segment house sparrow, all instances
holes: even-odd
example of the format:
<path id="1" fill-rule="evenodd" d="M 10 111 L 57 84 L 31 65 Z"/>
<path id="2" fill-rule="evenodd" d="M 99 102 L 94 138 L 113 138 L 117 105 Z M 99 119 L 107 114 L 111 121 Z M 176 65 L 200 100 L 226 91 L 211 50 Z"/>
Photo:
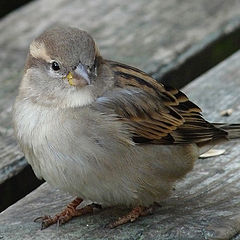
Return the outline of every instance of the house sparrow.
<path id="1" fill-rule="evenodd" d="M 38 37 L 31 43 L 26 62 L 24 74 L 15 104 L 13 117 L 16 135 L 21 148 L 38 178 L 43 178 L 51 185 L 78 197 L 72 202 L 60 213 L 53 217 L 47 216 L 41 217 L 42 229 L 54 223 L 65 223 L 73 217 L 93 212 L 94 207 L 120 205 L 134 208 L 127 215 L 108 225 L 114 227 L 125 223 L 134 221 L 140 216 L 147 215 L 151 210 L 152 204 L 168 197 L 175 182 L 185 176 L 193 167 L 195 160 L 214 145 L 224 140 L 240 137 L 240 125 L 230 125 L 210 123 L 203 119 L 200 108 L 189 100 L 185 94 L 174 88 L 163 85 L 141 70 L 124 64 L 104 59 L 101 55 L 93 39 L 87 32 L 75 28 L 59 26 L 47 30 Z M 80 209 L 76 207 L 84 200 L 90 200 L 95 203 Z"/>

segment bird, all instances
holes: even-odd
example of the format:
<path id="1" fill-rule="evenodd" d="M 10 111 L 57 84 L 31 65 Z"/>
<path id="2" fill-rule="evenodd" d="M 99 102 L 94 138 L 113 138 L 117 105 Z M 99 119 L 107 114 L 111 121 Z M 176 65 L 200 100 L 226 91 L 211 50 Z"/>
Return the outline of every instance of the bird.
<path id="1" fill-rule="evenodd" d="M 240 124 L 210 123 L 203 118 L 200 108 L 190 100 L 184 93 L 177 89 L 159 82 L 146 73 L 134 67 L 118 62 L 103 58 L 94 40 L 87 32 L 74 27 L 58 25 L 47 29 L 37 37 L 30 45 L 22 79 L 13 109 L 13 119 L 15 134 L 19 145 L 37 177 L 44 180 L 50 185 L 72 195 L 75 199 L 70 203 L 59 213 L 54 216 L 46 215 L 35 220 L 41 222 L 42 229 L 46 228 L 53 224 L 64 224 L 74 217 L 92 213 L 95 208 L 119 206 L 131 209 L 127 214 L 108 224 L 108 227 L 113 228 L 136 220 L 140 217 L 151 213 L 153 205 L 167 198 L 171 194 L 174 184 L 185 177 L 193 168 L 195 162 L 200 155 L 219 143 L 240 137 Z M 83 200 L 89 200 L 93 203 L 79 208 Z"/>

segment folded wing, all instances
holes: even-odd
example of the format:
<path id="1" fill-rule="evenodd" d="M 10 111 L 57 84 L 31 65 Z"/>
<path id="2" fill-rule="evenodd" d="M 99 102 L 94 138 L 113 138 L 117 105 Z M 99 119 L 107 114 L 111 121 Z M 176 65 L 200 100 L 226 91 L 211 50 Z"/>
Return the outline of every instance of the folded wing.
<path id="1" fill-rule="evenodd" d="M 154 79 L 145 73 L 137 69 L 117 62 L 107 61 L 113 70 L 115 78 L 115 88 L 104 95 L 97 100 L 97 107 L 104 113 L 111 112 L 117 116 L 117 120 L 122 121 L 128 125 L 131 132 L 133 141 L 137 143 L 173 144 L 192 143 L 202 143 L 226 137 L 227 133 L 223 130 L 216 127 L 203 119 L 200 108 L 193 103 L 180 91 L 174 88 L 165 86 Z"/>

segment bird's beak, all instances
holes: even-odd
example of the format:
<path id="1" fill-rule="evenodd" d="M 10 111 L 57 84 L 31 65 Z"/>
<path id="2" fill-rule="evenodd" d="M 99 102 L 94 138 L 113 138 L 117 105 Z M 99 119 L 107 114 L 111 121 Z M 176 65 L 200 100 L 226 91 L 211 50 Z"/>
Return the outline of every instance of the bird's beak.
<path id="1" fill-rule="evenodd" d="M 83 87 L 84 86 L 89 85 L 91 84 L 90 79 L 88 73 L 86 69 L 83 65 L 84 64 L 79 63 L 79 64 L 76 68 L 76 69 L 71 72 L 68 73 L 67 78 L 70 85 L 75 86 Z"/>

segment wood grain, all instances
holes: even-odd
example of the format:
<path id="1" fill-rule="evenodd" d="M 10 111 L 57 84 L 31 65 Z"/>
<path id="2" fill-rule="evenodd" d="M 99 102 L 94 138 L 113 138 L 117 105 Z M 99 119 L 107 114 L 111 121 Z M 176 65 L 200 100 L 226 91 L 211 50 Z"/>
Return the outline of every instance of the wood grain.
<path id="1" fill-rule="evenodd" d="M 39 224 L 33 223 L 32 220 L 40 215 L 56 213 L 61 210 L 71 197 L 51 188 L 46 183 L 21 200 L 0 214 L 0 235 L 5 239 L 19 239 L 19 235 L 23 239 L 169 239 L 232 239 L 240 230 L 240 140 L 235 141 L 229 142 L 217 147 L 226 150 L 224 154 L 215 158 L 199 159 L 196 163 L 194 169 L 186 178 L 178 183 L 175 190 L 169 199 L 161 203 L 162 207 L 157 208 L 154 214 L 140 219 L 136 222 L 111 230 L 104 228 L 106 224 L 127 212 L 127 210 L 112 208 L 104 209 L 92 215 L 77 218 L 59 228 L 53 226 L 41 232 Z M 210 121 L 225 122 L 240 122 L 240 51 L 184 88 L 183 91 L 204 110 L 204 114 Z M 234 109 L 232 115 L 228 117 L 221 116 L 221 111 L 228 108 Z"/>

